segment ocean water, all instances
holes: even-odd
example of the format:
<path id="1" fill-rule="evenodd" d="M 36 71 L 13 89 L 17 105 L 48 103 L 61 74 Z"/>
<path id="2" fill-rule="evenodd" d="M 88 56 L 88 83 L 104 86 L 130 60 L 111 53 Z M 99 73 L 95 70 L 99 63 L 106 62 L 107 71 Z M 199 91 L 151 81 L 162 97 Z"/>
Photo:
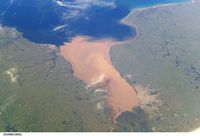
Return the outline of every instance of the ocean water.
<path id="1" fill-rule="evenodd" d="M 118 40 L 124 40 L 135 35 L 136 35 L 136 31 L 128 26 L 120 23 L 120 20 L 126 16 L 133 10 L 137 8 L 146 7 L 162 4 L 178 3 L 187 2 L 191 0 L 115 0 L 94 0 L 93 2 L 89 0 L 36 0 L 0 0 L 0 23 L 4 26 L 15 27 L 18 31 L 22 32 L 23 36 L 33 42 L 40 43 L 54 44 L 58 46 L 62 45 L 65 42 L 70 41 L 74 37 L 79 35 L 83 35 L 88 36 L 99 39 L 100 38 L 112 38 Z"/>
<path id="2" fill-rule="evenodd" d="M 122 5 L 129 8 L 130 9 L 134 9 L 146 7 L 150 7 L 152 6 L 164 4 L 168 4 L 179 3 L 189 2 L 192 0 L 131 0 L 133 1 L 129 0 L 117 0 L 118 5 Z"/>

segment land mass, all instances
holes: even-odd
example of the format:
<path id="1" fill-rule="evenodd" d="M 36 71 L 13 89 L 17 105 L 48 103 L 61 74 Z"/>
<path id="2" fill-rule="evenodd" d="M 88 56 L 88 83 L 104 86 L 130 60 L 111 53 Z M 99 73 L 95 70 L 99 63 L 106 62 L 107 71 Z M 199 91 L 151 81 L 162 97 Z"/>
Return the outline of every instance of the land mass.
<path id="1" fill-rule="evenodd" d="M 133 21 L 137 26 L 140 31 L 140 37 L 133 41 L 120 43 L 120 46 L 112 46 L 117 42 L 112 40 L 96 40 L 85 37 L 77 37 L 63 47 L 63 52 L 68 52 L 69 56 L 67 54 L 60 56 L 61 50 L 51 45 L 37 44 L 24 39 L 21 34 L 14 29 L 0 26 L 0 131 L 39 132 L 43 132 L 52 131 L 56 132 L 77 131 L 93 131 L 110 131 L 111 127 L 113 131 L 171 131 L 191 131 L 200 126 L 199 119 L 200 121 L 200 65 L 199 42 L 200 32 L 199 19 L 200 4 L 194 3 L 192 4 L 177 5 L 139 11 L 130 14 L 126 19 L 132 25 Z M 134 98 L 136 93 L 141 107 L 136 107 L 130 112 L 132 106 L 137 106 L 129 103 L 126 105 L 121 100 L 116 103 L 107 100 L 118 97 L 108 95 L 110 86 L 116 85 L 119 80 L 122 87 L 126 86 L 132 93 L 128 98 Z M 80 43 L 86 45 L 81 50 L 93 70 L 83 68 L 88 75 L 79 71 L 76 64 L 80 64 L 85 67 L 86 62 L 76 63 L 70 65 L 69 61 L 79 60 L 82 55 L 70 53 L 79 53 L 79 46 L 71 43 Z M 116 118 L 117 114 L 113 114 L 114 125 L 107 117 L 110 113 L 110 109 L 103 110 L 102 102 L 106 96 L 106 105 L 110 107 L 114 111 L 115 107 L 123 107 L 122 110 L 127 111 L 122 113 Z M 105 70 L 109 70 L 112 72 L 105 72 L 101 65 L 105 65 Z M 88 47 L 96 44 L 103 47 Z M 161 100 L 162 105 L 158 106 Z M 100 76 L 104 74 L 110 76 Z M 146 94 L 152 97 L 146 97 Z M 91 52 L 88 48 L 92 48 Z M 96 80 L 100 78 L 104 80 Z"/>
<path id="2" fill-rule="evenodd" d="M 171 5 L 140 10 L 129 15 L 126 19 L 129 23 L 133 23 L 138 26 L 138 30 L 140 31 L 140 37 L 136 40 L 132 42 L 126 43 L 121 46 L 113 46 L 110 53 L 112 63 L 119 72 L 130 84 L 135 86 L 139 94 L 141 87 L 137 88 L 137 86 L 143 86 L 147 92 L 155 96 L 154 94 L 158 94 L 157 100 L 142 107 L 148 115 L 153 131 L 192 131 L 196 126 L 196 128 L 200 126 L 199 122 L 200 118 L 199 100 L 200 92 L 200 64 L 198 60 L 200 59 L 199 50 L 199 44 L 200 30 L 199 21 L 200 4 L 197 0 L 195 3 L 190 3 L 174 5 Z M 141 102 L 145 98 L 141 95 Z M 154 111 L 148 110 L 154 108 Z"/>

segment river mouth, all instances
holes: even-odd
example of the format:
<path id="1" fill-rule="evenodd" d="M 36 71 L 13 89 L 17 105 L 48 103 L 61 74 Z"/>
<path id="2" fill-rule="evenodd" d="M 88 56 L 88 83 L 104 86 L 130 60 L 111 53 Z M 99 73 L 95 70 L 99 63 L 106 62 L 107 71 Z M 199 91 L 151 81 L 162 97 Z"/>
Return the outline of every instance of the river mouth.
<path id="1" fill-rule="evenodd" d="M 128 26 L 135 30 L 135 35 L 127 40 L 123 39 L 119 40 L 108 38 L 103 38 L 95 40 L 89 37 L 85 36 L 76 36 L 70 41 L 59 47 L 61 56 L 66 60 L 71 63 L 74 74 L 75 77 L 83 81 L 90 87 L 94 87 L 98 89 L 101 88 L 108 90 L 107 93 L 106 103 L 112 110 L 111 118 L 114 123 L 117 118 L 121 113 L 126 112 L 133 112 L 134 108 L 140 106 L 140 101 L 137 96 L 137 92 L 134 86 L 130 85 L 120 74 L 112 64 L 110 57 L 110 50 L 112 46 L 131 41 L 133 41 L 139 37 L 140 33 L 137 27 L 133 23 L 126 20 L 126 18 L 121 19 L 121 24 Z M 143 7 L 148 7 L 157 4 L 155 3 L 148 3 L 150 4 Z M 169 2 L 163 3 L 162 2 L 159 4 L 166 4 Z M 134 6 L 131 6 L 132 12 Z"/>
<path id="2" fill-rule="evenodd" d="M 99 39 L 106 38 L 112 38 L 116 40 L 121 41 L 125 40 L 136 35 L 136 30 L 122 23 L 119 23 L 122 19 L 129 15 L 131 11 L 140 8 L 150 7 L 163 4 L 178 3 L 186 2 L 191 0 L 152 0 L 148 1 L 144 0 L 135 0 L 134 2 L 131 0 L 123 0 L 125 1 L 117 0 L 98 0 L 102 2 L 86 1 L 82 0 L 78 2 L 75 0 L 60 0 L 62 1 L 56 0 L 43 0 L 45 1 L 37 0 L 19 0 L 11 1 L 3 0 L 0 6 L 0 21 L 3 26 L 14 27 L 18 31 L 22 33 L 24 37 L 31 41 L 36 43 L 47 44 L 53 44 L 57 46 L 60 46 L 64 44 L 64 42 L 70 42 L 70 40 L 78 35 L 83 35 L 88 36 Z M 58 3 L 62 3 L 61 5 Z M 72 13 L 76 13 L 75 15 Z"/>
<path id="3" fill-rule="evenodd" d="M 130 112 L 139 105 L 139 101 L 137 97 L 136 90 L 123 79 L 119 73 L 112 64 L 109 54 L 110 48 L 118 42 L 108 39 L 102 40 L 90 40 L 84 37 L 75 37 L 70 43 L 66 43 L 65 45 L 60 47 L 60 53 L 67 61 L 71 63 L 74 72 L 74 76 L 79 79 L 85 82 L 88 86 L 92 86 L 98 88 L 103 88 L 108 90 L 107 93 L 106 103 L 112 110 L 112 121 L 114 122 L 119 115 L 123 112 L 130 111 Z"/>

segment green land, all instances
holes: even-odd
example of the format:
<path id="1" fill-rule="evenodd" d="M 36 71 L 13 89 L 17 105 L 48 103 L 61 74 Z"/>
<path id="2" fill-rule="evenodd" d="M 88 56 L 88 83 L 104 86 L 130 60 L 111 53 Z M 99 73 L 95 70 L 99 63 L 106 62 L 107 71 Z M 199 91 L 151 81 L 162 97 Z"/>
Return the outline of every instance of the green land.
<path id="1" fill-rule="evenodd" d="M 157 104 L 158 104 L 157 110 L 147 111 L 151 126 L 154 131 L 191 131 L 196 127 L 200 126 L 200 71 L 200 52 L 199 54 L 200 46 L 200 26 L 199 24 L 200 20 L 199 16 L 200 10 L 200 6 L 199 2 L 194 4 L 188 4 L 155 8 L 135 12 L 125 19 L 129 22 L 134 22 L 140 32 L 139 36 L 135 41 L 119 46 L 114 47 L 111 51 L 112 62 L 118 70 L 127 80 L 130 84 L 144 86 L 152 93 L 153 89 L 154 94 L 158 94 L 157 98 L 160 102 L 160 104 L 155 102 L 151 104 L 146 105 L 146 109 L 150 109 Z"/>
<path id="2" fill-rule="evenodd" d="M 0 27 L 0 131 L 52 132 L 81 131 L 178 131 L 190 131 L 200 126 L 200 60 L 199 45 L 200 29 L 199 22 L 200 4 L 186 4 L 182 5 L 171 6 L 134 12 L 127 17 L 128 21 L 137 25 L 140 31 L 140 35 L 138 39 L 125 45 L 113 47 L 111 51 L 111 58 L 113 63 L 120 73 L 131 84 L 137 86 L 143 86 L 147 88 L 147 93 L 153 96 L 156 95 L 156 101 L 146 104 L 144 109 L 138 107 L 132 112 L 123 113 L 117 120 L 117 122 L 114 126 L 109 119 L 110 109 L 108 108 L 98 109 L 96 105 L 106 99 L 104 92 L 96 93 L 94 88 L 87 89 L 84 83 L 73 77 L 73 71 L 70 64 L 61 57 L 57 48 L 49 48 L 48 45 L 33 43 L 23 38 L 14 28 Z M 155 105 L 158 105 L 154 110 Z"/>

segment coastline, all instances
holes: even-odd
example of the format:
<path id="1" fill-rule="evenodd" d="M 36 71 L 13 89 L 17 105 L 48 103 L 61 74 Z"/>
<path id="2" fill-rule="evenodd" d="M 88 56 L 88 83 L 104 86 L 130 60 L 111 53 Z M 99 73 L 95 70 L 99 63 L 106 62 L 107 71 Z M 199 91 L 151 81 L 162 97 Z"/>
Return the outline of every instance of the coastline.
<path id="1" fill-rule="evenodd" d="M 71 131 L 113 132 L 138 131 L 145 132 L 146 122 L 150 131 L 157 132 L 200 132 L 200 98 L 200 82 L 194 83 L 190 83 L 196 75 L 195 71 L 200 70 L 200 64 L 198 52 L 200 42 L 198 37 L 200 31 L 198 15 L 200 11 L 200 3 L 195 4 L 188 4 L 181 6 L 175 6 L 163 7 L 153 10 L 136 11 L 126 19 L 126 17 L 121 20 L 122 23 L 128 23 L 134 27 L 137 27 L 137 36 L 133 33 L 132 37 L 121 42 L 113 41 L 111 39 L 99 40 L 100 44 L 105 46 L 105 42 L 111 40 L 110 44 L 114 44 L 108 54 L 108 45 L 104 51 L 106 55 L 95 55 L 96 65 L 101 61 L 101 65 L 105 63 L 113 66 L 124 79 L 134 86 L 140 101 L 141 108 L 148 117 L 144 118 L 141 113 L 136 111 L 123 113 L 117 118 L 116 122 L 111 123 L 110 109 L 106 107 L 106 111 L 104 111 L 104 106 L 110 106 L 106 100 L 106 96 L 111 97 L 108 93 L 107 85 L 111 80 L 102 76 L 97 80 L 88 83 L 88 84 L 74 76 L 72 66 L 67 59 L 60 56 L 59 47 L 53 45 L 34 43 L 23 37 L 22 33 L 10 27 L 0 26 L 1 41 L 2 45 L 0 55 L 2 67 L 2 99 L 3 101 L 2 106 L 6 105 L 6 109 L 1 114 L 2 119 L 7 119 L 2 124 L 0 128 L 3 130 L 11 124 L 17 125 L 17 130 L 28 131 L 60 131 L 64 132 Z M 16 83 L 11 82 L 9 73 L 13 68 L 18 70 L 13 74 L 19 76 Z M 90 37 L 81 36 L 93 46 L 91 43 L 98 40 Z M 157 110 L 152 110 L 158 100 L 162 101 Z M 144 95 L 156 97 L 156 101 L 152 100 L 149 104 L 149 97 L 144 97 Z M 14 101 L 10 103 L 10 96 L 15 95 Z M 4 97 L 3 94 L 11 90 L 10 95 Z M 77 49 L 66 54 L 78 52 L 80 48 L 75 48 Z M 163 46 L 167 48 L 163 52 L 159 52 Z M 110 56 L 109 63 L 105 56 Z M 137 114 L 141 120 L 142 124 L 137 118 Z M 82 56 L 82 61 L 87 61 Z M 166 56 L 169 50 L 170 55 Z M 82 46 L 82 41 L 78 45 Z M 100 82 L 103 78 L 105 82 Z M 139 124 L 139 128 L 134 127 Z M 98 52 L 97 47 L 94 51 Z M 196 69 L 194 72 L 192 66 Z M 88 70 L 91 68 L 86 66 Z M 141 107 L 144 105 L 148 107 Z M 162 35 L 165 30 L 167 31 Z M 91 52 L 93 51 L 88 47 Z"/>
<path id="2" fill-rule="evenodd" d="M 155 9 L 157 9 L 165 7 L 169 7 L 187 5 L 194 4 L 192 5 L 196 4 L 200 4 L 200 0 L 192 0 L 187 2 L 181 3 L 165 4 L 158 5 L 150 7 L 140 8 L 134 10 L 129 13 L 129 15 L 128 15 L 120 21 L 123 22 L 125 24 L 130 26 L 131 27 L 135 28 L 138 33 L 137 34 L 135 38 L 134 36 L 131 40 L 131 38 L 127 41 L 125 42 L 133 42 L 139 38 L 140 38 L 141 34 L 142 36 L 142 31 L 141 33 L 139 26 L 138 28 L 139 24 L 138 26 L 134 21 L 130 22 L 128 19 L 131 15 L 139 12 L 140 13 L 144 12 L 148 10 Z M 198 133 L 200 132 L 200 127 L 197 127 L 197 128 L 189 130 L 189 132 L 193 132 Z"/>
<path id="3" fill-rule="evenodd" d="M 130 15 L 134 14 L 134 12 L 142 12 L 146 10 L 164 7 L 167 6 L 174 6 L 192 3 L 187 1 L 187 3 L 183 3 L 163 4 L 150 7 L 143 8 L 139 8 L 132 11 L 124 18 L 119 22 L 127 25 L 136 30 L 136 35 L 124 41 L 116 41 L 109 39 L 95 40 L 89 37 L 81 36 L 76 37 L 70 42 L 65 44 L 59 48 L 61 56 L 67 61 L 71 64 L 74 71 L 74 76 L 79 79 L 85 82 L 89 86 L 93 86 L 97 88 L 102 88 L 107 90 L 107 98 L 106 102 L 108 106 L 112 109 L 112 121 L 115 122 L 117 117 L 123 112 L 128 111 L 132 112 L 132 109 L 140 105 L 140 101 L 137 97 L 137 91 L 134 86 L 130 85 L 126 81 L 115 68 L 110 59 L 110 51 L 113 46 L 118 46 L 123 44 L 132 42 L 136 40 L 141 37 L 141 32 L 138 26 L 133 22 L 129 22 L 128 19 Z M 119 83 L 123 82 L 122 88 L 128 88 L 127 94 L 119 90 L 117 84 L 121 84 Z M 119 99 L 123 99 L 127 100 L 126 98 L 132 99 L 133 98 L 137 100 L 131 102 L 127 106 L 124 101 Z M 106 68 L 101 67 L 103 63 L 104 65 Z M 85 46 L 79 46 L 83 44 Z M 73 53 L 77 51 L 79 53 Z M 123 96 L 124 94 L 124 98 L 120 98 Z"/>
<path id="4" fill-rule="evenodd" d="M 132 42 L 136 40 L 141 36 L 141 32 L 139 27 L 138 26 L 134 21 L 132 22 L 129 21 L 129 17 L 133 14 L 135 14 L 136 11 L 136 13 L 139 12 L 145 12 L 147 10 L 160 8 L 164 7 L 179 6 L 187 4 L 193 4 L 199 2 L 200 2 L 200 0 L 190 0 L 190 1 L 182 3 L 178 3 L 164 4 L 160 4 L 153 6 L 147 7 L 137 8 L 133 10 L 125 17 L 120 21 L 120 23 L 125 24 L 132 28 L 133 29 L 135 29 L 136 33 L 136 35 L 127 39 L 128 40 L 122 41 L 119 43 L 124 43 L 122 44 L 129 42 L 127 43 Z"/>

